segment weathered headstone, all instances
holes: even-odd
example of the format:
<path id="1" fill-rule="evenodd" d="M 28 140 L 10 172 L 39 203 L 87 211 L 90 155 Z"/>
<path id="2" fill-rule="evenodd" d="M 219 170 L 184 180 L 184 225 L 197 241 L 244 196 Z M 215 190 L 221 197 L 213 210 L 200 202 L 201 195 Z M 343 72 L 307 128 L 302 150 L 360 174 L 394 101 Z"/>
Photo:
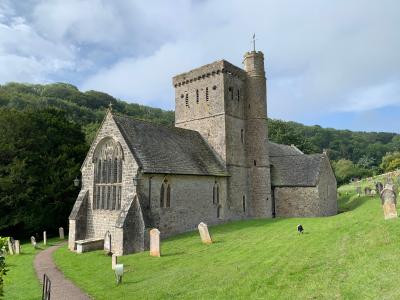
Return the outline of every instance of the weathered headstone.
<path id="1" fill-rule="evenodd" d="M 371 188 L 367 187 L 364 189 L 365 196 L 366 195 L 371 195 Z"/>
<path id="2" fill-rule="evenodd" d="M 371 190 L 371 195 L 376 195 L 376 190 Z"/>
<path id="3" fill-rule="evenodd" d="M 47 245 L 47 235 L 46 231 L 43 231 L 43 245 Z"/>
<path id="4" fill-rule="evenodd" d="M 394 189 L 386 188 L 386 187 L 382 190 L 381 195 L 381 199 L 383 207 L 384 214 L 385 220 L 388 219 L 397 218 L 396 201 L 396 193 L 392 190 Z"/>
<path id="5" fill-rule="evenodd" d="M 63 227 L 59 227 L 59 237 L 60 239 L 64 239 L 65 238 L 64 234 L 64 230 Z"/>
<path id="6" fill-rule="evenodd" d="M 356 193 L 358 194 L 358 198 L 360 196 L 361 192 L 361 186 L 356 186 Z"/>
<path id="7" fill-rule="evenodd" d="M 36 248 L 37 244 L 36 240 L 34 236 L 31 236 L 31 243 L 34 248 Z"/>
<path id="8" fill-rule="evenodd" d="M 381 182 L 377 182 L 376 185 L 376 192 L 380 195 L 383 189 L 383 184 Z"/>
<path id="9" fill-rule="evenodd" d="M 112 257 L 112 270 L 114 270 L 118 260 L 118 258 L 116 254 L 113 254 Z"/>
<path id="10" fill-rule="evenodd" d="M 9 253 L 10 255 L 14 255 L 15 253 L 15 243 L 13 238 L 11 236 L 8 240 L 8 247 Z"/>
<path id="11" fill-rule="evenodd" d="M 160 257 L 160 232 L 158 229 L 154 228 L 155 229 L 150 230 L 150 256 L 159 257 Z"/>
<path id="12" fill-rule="evenodd" d="M 109 256 L 111 253 L 111 249 L 112 245 L 111 240 L 111 235 L 109 231 L 107 231 L 104 238 L 104 250 Z"/>
<path id="13" fill-rule="evenodd" d="M 19 255 L 21 253 L 20 242 L 19 240 L 15 240 L 15 254 Z"/>
<path id="14" fill-rule="evenodd" d="M 205 244 L 211 244 L 212 242 L 208 229 L 207 225 L 205 223 L 201 222 L 198 226 L 198 228 L 202 242 Z"/>

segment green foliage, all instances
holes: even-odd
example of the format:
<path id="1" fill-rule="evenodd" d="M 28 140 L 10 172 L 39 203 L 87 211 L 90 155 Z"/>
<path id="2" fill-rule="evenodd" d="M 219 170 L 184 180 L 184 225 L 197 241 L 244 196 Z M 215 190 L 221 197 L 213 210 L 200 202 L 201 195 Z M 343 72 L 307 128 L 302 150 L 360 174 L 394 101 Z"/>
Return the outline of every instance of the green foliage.
<path id="1" fill-rule="evenodd" d="M 367 169 L 353 163 L 352 161 L 344 159 L 341 159 L 337 161 L 332 163 L 332 165 L 338 184 L 342 184 L 347 182 L 352 178 L 359 178 L 369 176 L 373 175 L 372 174 L 372 170 Z"/>
<path id="2" fill-rule="evenodd" d="M 0 256 L 0 297 L 3 296 L 3 283 L 4 279 L 3 278 L 6 274 L 8 270 L 6 269 L 5 258 L 1 253 Z"/>
<path id="3" fill-rule="evenodd" d="M 397 152 L 390 152 L 385 155 L 382 159 L 382 162 L 380 166 L 385 172 L 388 172 L 393 171 L 400 168 L 400 152 L 396 151 Z"/>
<path id="4" fill-rule="evenodd" d="M 8 245 L 9 237 L 1 237 L 0 235 L 0 255 L 2 255 L 6 254 Z"/>
<path id="5" fill-rule="evenodd" d="M 74 178 L 79 175 L 79 169 L 88 148 L 85 142 L 85 138 L 79 126 L 68 121 L 62 111 L 51 109 L 18 111 L 14 109 L 4 109 L 0 110 L 0 213 L 0 232 L 15 236 L 23 231 L 24 237 L 44 229 L 51 231 L 62 225 L 65 226 L 77 192 L 72 183 Z"/>

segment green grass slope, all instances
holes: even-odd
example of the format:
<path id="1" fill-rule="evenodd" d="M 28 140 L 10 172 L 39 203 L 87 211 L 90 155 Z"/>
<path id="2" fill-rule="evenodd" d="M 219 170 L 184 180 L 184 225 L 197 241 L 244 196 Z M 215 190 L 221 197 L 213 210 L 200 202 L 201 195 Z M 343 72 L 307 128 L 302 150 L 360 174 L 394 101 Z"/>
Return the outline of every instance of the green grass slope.
<path id="1" fill-rule="evenodd" d="M 400 269 L 399 251 L 400 247 L 400 225 L 398 220 L 384 221 L 382 209 L 378 197 L 358 197 L 345 194 L 346 188 L 341 188 L 340 214 L 332 217 L 320 218 L 253 220 L 237 222 L 209 228 L 215 243 L 209 246 L 201 244 L 198 234 L 194 232 L 178 236 L 162 242 L 162 258 L 149 257 L 148 252 L 120 257 L 119 262 L 124 264 L 126 272 L 121 285 L 117 286 L 111 266 L 111 259 L 99 251 L 78 255 L 68 251 L 65 246 L 56 252 L 54 258 L 60 269 L 79 286 L 96 299 L 307 299 L 390 299 L 399 298 L 400 287 L 396 282 Z M 297 234 L 295 226 L 301 222 L 305 228 L 305 234 L 301 235 Z M 346 189 L 353 190 L 352 186 Z"/>
<path id="2" fill-rule="evenodd" d="M 33 260 L 37 253 L 48 247 L 53 245 L 61 240 L 55 238 L 48 240 L 46 247 L 42 243 L 38 243 L 38 248 L 34 249 L 29 241 L 21 245 L 21 255 L 8 255 L 6 258 L 6 265 L 9 270 L 4 278 L 4 299 L 15 300 L 28 300 L 41 299 L 42 288 L 38 280 L 33 267 Z"/>

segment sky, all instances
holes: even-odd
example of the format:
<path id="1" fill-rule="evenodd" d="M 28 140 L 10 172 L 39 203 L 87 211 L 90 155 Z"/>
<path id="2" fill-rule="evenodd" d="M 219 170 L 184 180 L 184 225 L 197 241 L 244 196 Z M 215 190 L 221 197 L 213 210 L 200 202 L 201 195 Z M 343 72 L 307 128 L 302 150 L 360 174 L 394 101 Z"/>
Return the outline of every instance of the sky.
<path id="1" fill-rule="evenodd" d="M 106 92 L 119 99 L 166 109 L 174 109 L 174 90 L 172 84 L 172 76 L 220 59 L 225 59 L 242 68 L 243 53 L 252 49 L 251 36 L 256 33 L 256 49 L 264 52 L 268 91 L 268 117 L 299 122 L 309 125 L 364 131 L 381 131 L 400 132 L 400 1 L 312 0 L 283 0 L 267 1 L 244 0 L 146 1 L 114 0 L 28 0 L 22 1 L 0 0 L 0 84 L 14 81 L 32 83 L 68 82 L 84 91 L 93 89 Z"/>

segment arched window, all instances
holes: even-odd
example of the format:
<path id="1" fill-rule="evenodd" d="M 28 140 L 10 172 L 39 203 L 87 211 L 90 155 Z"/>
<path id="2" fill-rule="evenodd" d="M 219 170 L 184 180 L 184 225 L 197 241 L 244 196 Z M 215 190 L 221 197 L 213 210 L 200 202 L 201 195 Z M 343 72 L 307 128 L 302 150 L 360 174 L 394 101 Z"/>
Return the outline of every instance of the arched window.
<path id="1" fill-rule="evenodd" d="M 213 188 L 213 204 L 219 204 L 219 185 L 215 180 Z"/>
<path id="2" fill-rule="evenodd" d="M 167 179 L 164 179 L 164 180 L 161 186 L 160 193 L 160 207 L 163 208 L 169 208 L 171 203 L 171 187 Z"/>
<path id="3" fill-rule="evenodd" d="M 105 138 L 98 144 L 94 152 L 93 159 L 94 167 L 94 177 L 93 200 L 93 209 L 119 210 L 121 206 L 122 176 L 122 169 L 123 153 L 122 148 L 119 143 L 110 138 Z"/>

